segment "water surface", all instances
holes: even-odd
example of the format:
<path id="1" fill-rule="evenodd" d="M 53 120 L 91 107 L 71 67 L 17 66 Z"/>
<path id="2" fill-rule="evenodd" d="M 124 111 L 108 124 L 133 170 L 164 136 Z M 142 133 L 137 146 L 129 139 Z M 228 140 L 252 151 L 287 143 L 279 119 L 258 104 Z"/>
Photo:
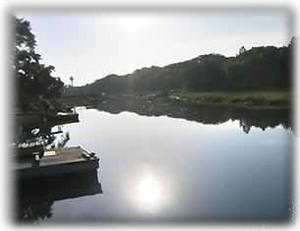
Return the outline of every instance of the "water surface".
<path id="1" fill-rule="evenodd" d="M 95 109 L 78 108 L 80 123 L 64 125 L 63 130 L 70 132 L 70 139 L 67 145 L 72 146 L 82 145 L 89 150 L 96 152 L 100 159 L 100 168 L 98 172 L 98 178 L 103 193 L 45 202 L 48 209 L 49 216 L 43 220 L 38 218 L 36 220 L 46 222 L 128 222 L 136 221 L 159 222 L 222 221 L 271 221 L 285 220 L 289 218 L 291 203 L 291 188 L 292 134 L 291 130 L 279 125 L 262 129 L 257 127 L 252 127 L 248 133 L 244 132 L 240 120 L 229 120 L 223 123 L 209 124 L 164 116 L 144 116 L 131 112 L 122 112 L 118 114 L 113 114 Z"/>

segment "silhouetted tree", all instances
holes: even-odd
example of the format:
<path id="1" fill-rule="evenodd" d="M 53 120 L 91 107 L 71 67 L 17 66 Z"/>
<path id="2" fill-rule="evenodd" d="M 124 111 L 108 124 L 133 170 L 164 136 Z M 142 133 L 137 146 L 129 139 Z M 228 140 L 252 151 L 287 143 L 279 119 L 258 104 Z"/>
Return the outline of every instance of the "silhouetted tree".
<path id="1" fill-rule="evenodd" d="M 70 78 L 71 86 L 73 86 L 73 83 L 74 79 L 72 75 Z"/>
<path id="2" fill-rule="evenodd" d="M 50 65 L 48 66 L 44 64 L 40 63 L 41 56 L 35 52 L 36 42 L 35 37 L 31 30 L 30 23 L 24 19 L 14 18 L 15 26 L 14 56 L 13 70 L 16 78 L 17 92 L 17 102 L 18 106 L 24 110 L 32 109 L 32 105 L 38 105 L 40 100 L 43 99 L 51 100 L 60 95 L 60 90 L 63 86 L 63 82 L 59 78 L 55 78 L 51 75 L 54 70 L 54 67 Z"/>

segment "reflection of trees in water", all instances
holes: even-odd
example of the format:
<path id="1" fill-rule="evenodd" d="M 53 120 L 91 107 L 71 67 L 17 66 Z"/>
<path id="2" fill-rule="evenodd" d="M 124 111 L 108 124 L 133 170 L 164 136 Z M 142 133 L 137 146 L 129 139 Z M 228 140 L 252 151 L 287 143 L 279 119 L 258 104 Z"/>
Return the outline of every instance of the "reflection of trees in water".
<path id="1" fill-rule="evenodd" d="M 273 128 L 281 124 L 285 128 L 290 128 L 291 126 L 290 109 L 262 109 L 254 108 L 256 109 L 219 106 L 197 106 L 199 107 L 173 105 L 168 103 L 158 103 L 152 102 L 147 104 L 139 101 L 123 101 L 113 100 L 108 102 L 104 105 L 97 105 L 98 110 L 101 110 L 116 114 L 125 111 L 130 111 L 141 115 L 152 116 L 157 116 L 166 115 L 175 118 L 181 118 L 206 124 L 219 124 L 231 120 L 237 120 L 240 122 L 240 126 L 244 132 L 248 133 L 252 127 L 258 127 L 264 130 L 269 127 Z"/>
<path id="2" fill-rule="evenodd" d="M 52 206 L 54 202 L 52 201 L 48 202 L 44 202 L 33 204 L 22 204 L 21 207 L 18 208 L 18 215 L 17 220 L 23 222 L 37 222 L 40 220 L 45 220 L 46 218 L 50 218 L 52 215 L 52 210 L 51 206 Z"/>
<path id="3" fill-rule="evenodd" d="M 264 130 L 267 128 L 273 128 L 279 125 L 286 129 L 291 128 L 290 114 L 289 110 L 285 109 L 263 109 L 265 110 L 259 109 L 251 109 L 253 110 L 247 109 L 249 110 L 240 111 L 234 115 L 233 113 L 232 118 L 235 120 L 239 120 L 240 126 L 243 130 L 245 133 L 249 133 L 250 129 L 253 127 L 258 127 Z"/>
<path id="4" fill-rule="evenodd" d="M 97 170 L 96 171 L 73 173 L 75 174 L 66 174 L 61 176 L 33 179 L 20 179 L 16 181 L 16 220 L 19 222 L 36 222 L 50 218 L 55 211 L 52 211 L 52 206 L 55 201 L 80 197 L 102 193 L 101 185 L 98 180 Z"/>

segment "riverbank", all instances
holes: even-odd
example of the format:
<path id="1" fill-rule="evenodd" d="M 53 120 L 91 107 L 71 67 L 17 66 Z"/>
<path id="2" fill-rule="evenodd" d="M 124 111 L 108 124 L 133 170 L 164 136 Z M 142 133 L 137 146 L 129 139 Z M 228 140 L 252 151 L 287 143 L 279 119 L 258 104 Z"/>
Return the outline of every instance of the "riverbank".
<path id="1" fill-rule="evenodd" d="M 128 104 L 143 108 L 148 107 L 156 107 L 160 105 L 167 106 L 172 106 L 176 105 L 190 107 L 208 106 L 227 107 L 232 107 L 252 109 L 290 109 L 292 105 L 292 96 L 290 92 L 286 91 L 265 91 L 231 92 L 196 92 L 174 91 L 168 92 L 157 92 L 133 94 L 107 95 L 93 95 L 71 96 L 61 98 L 61 103 L 66 107 L 83 106 L 92 107 L 105 106 L 109 104 L 112 104 L 116 101 L 122 104 Z"/>
<path id="2" fill-rule="evenodd" d="M 280 124 L 287 128 L 291 126 L 291 107 L 283 104 L 276 104 L 270 105 L 272 95 L 275 102 L 280 98 L 287 97 L 285 93 L 279 94 L 272 93 L 257 94 L 257 97 L 269 96 L 269 101 L 265 100 L 268 104 L 260 104 L 253 105 L 242 103 L 241 99 L 250 99 L 250 93 L 237 95 L 238 94 L 226 95 L 223 92 L 224 101 L 214 102 L 215 103 L 208 102 L 192 101 L 191 98 L 184 100 L 184 97 L 193 96 L 193 100 L 201 94 L 189 93 L 195 95 L 188 95 L 182 92 L 172 92 L 172 94 L 153 93 L 149 94 L 130 95 L 124 94 L 120 95 L 92 96 L 79 97 L 77 96 L 63 98 L 63 102 L 67 107 L 76 106 L 83 106 L 87 108 L 93 108 L 114 114 L 118 114 L 124 111 L 134 112 L 140 115 L 153 116 L 166 116 L 200 122 L 204 124 L 217 124 L 225 122 L 229 120 L 239 120 L 244 131 L 248 132 L 252 126 L 264 128 L 270 127 L 274 127 Z M 232 99 L 240 99 L 240 103 L 236 105 L 227 103 L 225 104 L 225 99 L 229 100 L 229 96 Z M 210 97 L 217 97 L 217 93 L 213 96 L 211 92 Z M 203 93 L 202 96 L 209 93 Z M 251 96 L 255 97 L 253 92 Z"/>
<path id="3" fill-rule="evenodd" d="M 251 92 L 183 92 L 172 94 L 170 98 L 180 104 L 185 105 L 201 106 L 201 105 L 224 106 L 250 108 L 290 108 L 292 104 L 292 100 L 291 93 L 287 91 L 253 91 Z"/>

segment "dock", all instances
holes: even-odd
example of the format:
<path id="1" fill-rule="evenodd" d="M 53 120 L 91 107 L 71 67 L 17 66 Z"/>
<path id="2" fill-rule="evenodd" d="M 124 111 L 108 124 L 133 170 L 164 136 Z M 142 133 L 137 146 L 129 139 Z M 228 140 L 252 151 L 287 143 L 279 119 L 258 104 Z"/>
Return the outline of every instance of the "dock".
<path id="1" fill-rule="evenodd" d="M 44 154 L 40 160 L 36 160 L 32 158 L 28 159 L 17 159 L 15 163 L 15 167 L 17 178 L 39 178 L 44 177 L 59 176 L 64 174 L 75 173 L 92 170 L 96 170 L 99 166 L 99 158 L 93 153 L 88 151 L 80 146 L 76 147 L 62 148 L 50 150 L 45 151 Z"/>

